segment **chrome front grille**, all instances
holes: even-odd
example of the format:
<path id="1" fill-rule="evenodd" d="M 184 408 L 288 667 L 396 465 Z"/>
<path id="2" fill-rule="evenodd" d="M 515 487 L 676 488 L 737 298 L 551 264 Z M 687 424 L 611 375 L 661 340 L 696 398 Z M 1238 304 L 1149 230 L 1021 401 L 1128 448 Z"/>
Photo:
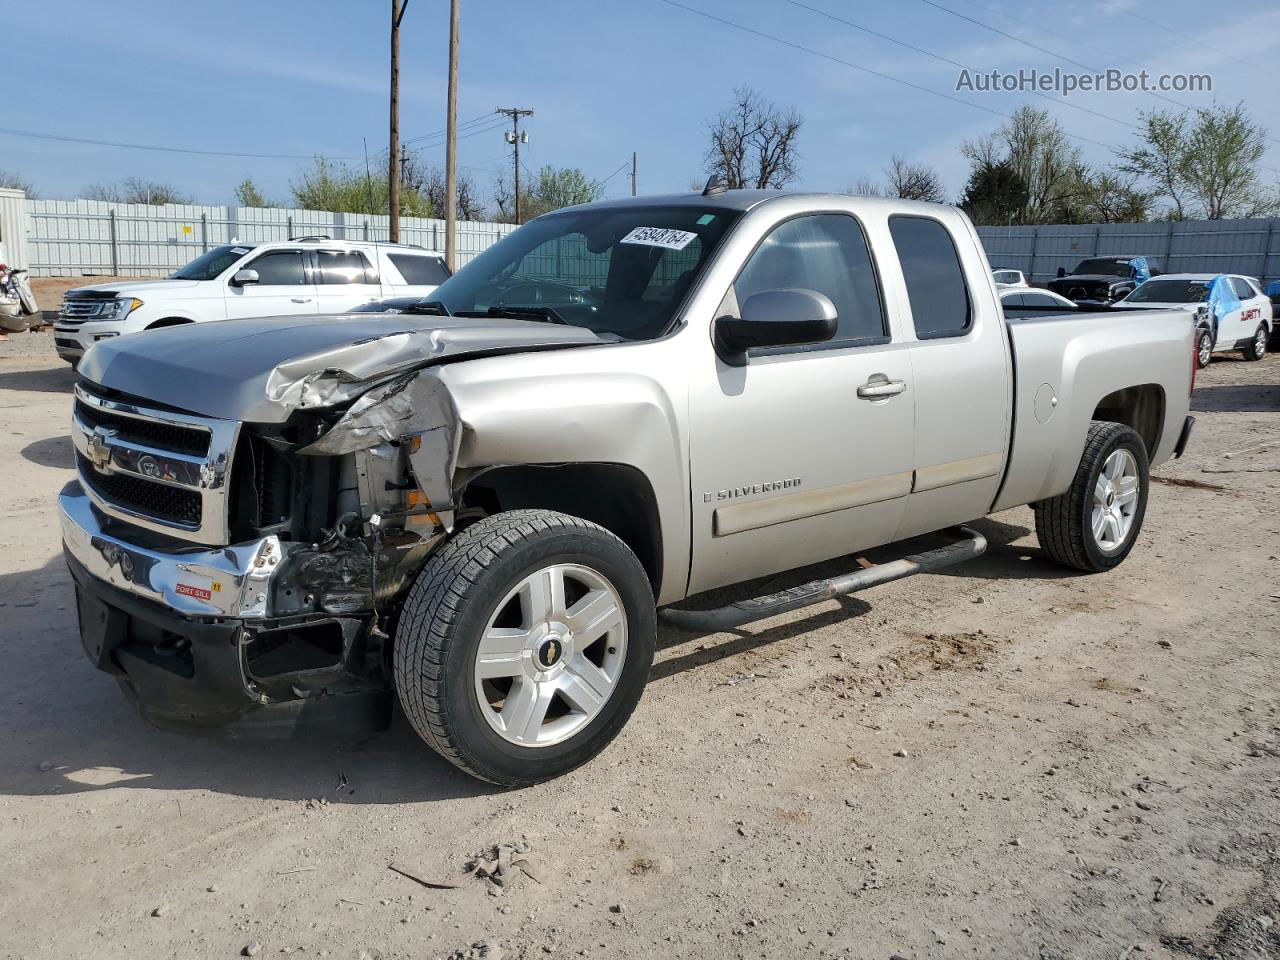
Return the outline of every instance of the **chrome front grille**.
<path id="1" fill-rule="evenodd" d="M 239 423 L 142 407 L 97 395 L 83 385 L 76 385 L 71 435 L 77 454 L 77 470 L 86 493 L 98 508 L 108 515 L 145 528 L 205 545 L 228 544 L 228 477 L 239 431 Z"/>
<path id="2" fill-rule="evenodd" d="M 90 300 L 64 300 L 63 304 L 57 319 L 57 325 L 67 328 L 74 328 L 87 321 L 98 319 L 104 314 L 113 315 L 116 308 L 116 301 L 112 299 L 94 299 Z"/>

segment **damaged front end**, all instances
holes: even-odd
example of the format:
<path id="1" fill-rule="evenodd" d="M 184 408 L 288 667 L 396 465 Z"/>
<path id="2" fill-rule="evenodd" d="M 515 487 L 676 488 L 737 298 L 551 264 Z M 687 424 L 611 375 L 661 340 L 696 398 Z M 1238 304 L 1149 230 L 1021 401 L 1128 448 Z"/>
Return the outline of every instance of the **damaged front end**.
<path id="1" fill-rule="evenodd" d="M 78 587 L 82 634 L 88 654 L 100 668 L 116 674 L 151 721 L 185 729 L 218 727 L 243 735 L 290 735 L 321 707 L 352 703 L 371 724 L 360 724 L 342 710 L 342 729 L 386 723 L 391 701 L 390 639 L 402 600 L 425 561 L 456 522 L 454 476 L 461 434 L 459 414 L 446 386 L 428 369 L 411 369 L 371 385 L 345 370 L 314 366 L 283 387 L 293 408 L 280 423 L 220 423 L 209 434 L 225 438 L 226 450 L 210 449 L 195 470 L 177 474 L 178 451 L 167 454 L 154 445 L 173 434 L 173 418 L 84 385 L 77 393 L 75 428 L 81 482 L 70 484 L 61 497 L 65 550 Z M 144 477 L 166 496 L 174 485 L 164 478 L 200 475 L 200 495 L 222 505 L 227 546 L 192 544 L 202 532 L 166 531 L 163 517 L 142 518 L 137 505 L 112 501 L 118 490 L 132 496 Z M 105 458 L 94 445 L 103 435 L 108 423 Z M 184 415 L 182 426 L 198 427 L 200 418 Z M 323 403 L 301 402 L 322 395 Z"/>

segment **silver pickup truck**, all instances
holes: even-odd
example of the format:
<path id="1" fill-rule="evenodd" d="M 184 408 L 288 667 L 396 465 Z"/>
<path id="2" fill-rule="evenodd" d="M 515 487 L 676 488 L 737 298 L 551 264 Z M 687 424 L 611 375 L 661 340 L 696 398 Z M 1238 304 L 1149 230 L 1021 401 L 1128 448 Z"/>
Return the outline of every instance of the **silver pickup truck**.
<path id="1" fill-rule="evenodd" d="M 1182 453 L 1191 429 L 1192 323 L 1181 310 L 1004 318 L 979 237 L 965 215 L 947 206 L 842 196 L 709 189 L 695 194 L 603 202 L 546 214 L 494 245 L 406 314 L 225 320 L 99 342 L 81 362 L 72 428 L 79 477 L 59 497 L 66 556 L 75 580 L 84 649 L 157 724 L 269 735 L 386 723 L 395 699 L 426 742 L 459 767 L 494 783 L 519 786 L 559 775 L 590 759 L 616 736 L 640 699 L 654 655 L 657 618 L 707 633 L 978 555 L 986 542 L 964 522 L 1029 503 L 1046 556 L 1081 571 L 1108 571 L 1133 549 L 1144 518 L 1150 466 Z M 691 595 L 940 530 L 938 545 L 834 578 L 714 609 L 679 609 Z"/>

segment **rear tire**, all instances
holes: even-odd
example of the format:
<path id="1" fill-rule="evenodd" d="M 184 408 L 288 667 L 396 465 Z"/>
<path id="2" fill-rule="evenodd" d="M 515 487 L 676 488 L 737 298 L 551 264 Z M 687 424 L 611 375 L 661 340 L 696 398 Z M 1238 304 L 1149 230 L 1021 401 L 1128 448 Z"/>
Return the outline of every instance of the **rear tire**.
<path id="1" fill-rule="evenodd" d="M 1211 361 L 1214 344 L 1212 334 L 1209 330 L 1202 328 L 1198 331 L 1196 346 L 1196 362 L 1198 370 L 1208 366 Z"/>
<path id="2" fill-rule="evenodd" d="M 1251 361 L 1260 361 L 1266 357 L 1269 335 L 1266 324 L 1259 324 L 1252 341 L 1243 351 L 1244 359 Z"/>
<path id="3" fill-rule="evenodd" d="M 1088 572 L 1102 572 L 1118 566 L 1133 548 L 1142 527 L 1149 487 L 1149 462 L 1144 442 L 1133 429 L 1124 424 L 1094 421 L 1088 433 L 1084 452 L 1071 486 L 1065 493 L 1034 505 L 1036 529 L 1041 546 L 1051 559 L 1064 566 Z"/>
<path id="4" fill-rule="evenodd" d="M 594 523 L 548 510 L 517 510 L 491 516 L 459 532 L 431 558 L 415 580 L 400 618 L 394 646 L 394 673 L 398 697 L 411 724 L 423 739 L 447 760 L 475 777 L 504 786 L 523 786 L 554 778 L 592 759 L 616 737 L 642 696 L 654 655 L 657 616 L 651 583 L 638 559 L 618 537 Z"/>

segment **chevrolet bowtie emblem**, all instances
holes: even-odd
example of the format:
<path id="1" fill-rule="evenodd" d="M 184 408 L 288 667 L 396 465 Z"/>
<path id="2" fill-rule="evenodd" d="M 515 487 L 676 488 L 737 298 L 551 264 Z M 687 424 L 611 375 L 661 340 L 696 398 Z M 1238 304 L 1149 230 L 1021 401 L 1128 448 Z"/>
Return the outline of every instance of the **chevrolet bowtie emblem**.
<path id="1" fill-rule="evenodd" d="M 109 463 L 111 456 L 110 442 L 116 435 L 118 431 L 99 426 L 94 428 L 93 432 L 87 438 L 87 450 L 86 455 L 96 468 L 101 469 Z"/>

